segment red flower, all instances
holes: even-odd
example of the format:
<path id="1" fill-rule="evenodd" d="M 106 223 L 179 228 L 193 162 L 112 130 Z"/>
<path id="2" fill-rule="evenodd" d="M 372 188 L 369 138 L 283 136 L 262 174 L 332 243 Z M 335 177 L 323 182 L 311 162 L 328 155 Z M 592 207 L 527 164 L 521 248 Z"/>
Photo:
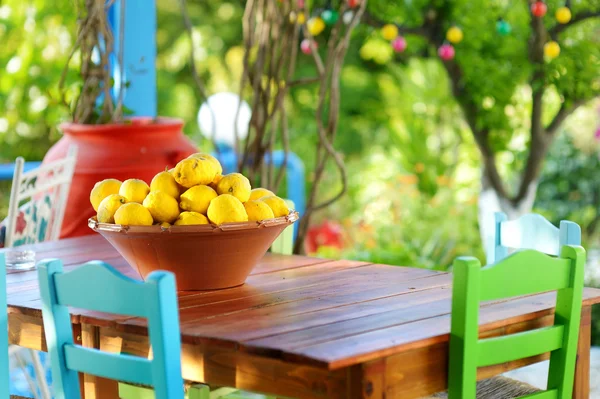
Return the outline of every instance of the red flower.
<path id="1" fill-rule="evenodd" d="M 306 243 L 306 253 L 314 253 L 322 246 L 334 247 L 343 250 L 344 244 L 342 227 L 337 222 L 325 221 L 322 225 L 311 227 L 307 233 Z"/>

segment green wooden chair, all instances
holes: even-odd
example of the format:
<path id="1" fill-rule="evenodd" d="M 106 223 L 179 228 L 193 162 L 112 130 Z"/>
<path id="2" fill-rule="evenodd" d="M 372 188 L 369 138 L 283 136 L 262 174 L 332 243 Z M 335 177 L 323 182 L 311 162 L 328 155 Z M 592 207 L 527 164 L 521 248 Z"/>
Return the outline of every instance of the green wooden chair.
<path id="1" fill-rule="evenodd" d="M 546 399 L 566 399 L 572 396 L 582 301 L 585 253 L 581 246 L 563 246 L 560 258 L 554 258 L 533 250 L 527 250 L 516 253 L 495 264 L 483 268 L 477 259 L 465 257 L 455 260 L 454 267 L 448 386 L 448 399 L 469 398 L 495 398 L 508 399 L 526 394 L 527 398 Z M 557 291 L 555 320 L 552 326 L 495 338 L 479 339 L 478 332 L 479 302 L 544 292 Z M 504 377 L 494 378 L 478 383 L 476 381 L 478 367 L 484 367 L 547 353 L 551 353 L 547 390 L 541 391 L 517 382 L 517 389 Z"/>

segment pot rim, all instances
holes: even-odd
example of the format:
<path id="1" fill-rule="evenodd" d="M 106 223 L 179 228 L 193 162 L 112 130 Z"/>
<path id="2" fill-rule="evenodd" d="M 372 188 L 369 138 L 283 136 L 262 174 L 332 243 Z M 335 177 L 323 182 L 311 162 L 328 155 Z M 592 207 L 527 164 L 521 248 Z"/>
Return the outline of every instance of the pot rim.
<path id="1" fill-rule="evenodd" d="M 207 234 L 218 232 L 224 232 L 246 230 L 251 230 L 263 228 L 268 228 L 283 225 L 290 225 L 299 219 L 299 215 L 297 211 L 291 210 L 287 216 L 263 220 L 258 222 L 248 222 L 228 223 L 220 225 L 211 224 L 201 225 L 172 226 L 164 227 L 160 225 L 144 226 L 131 226 L 103 223 L 98 222 L 95 216 L 88 220 L 88 227 L 97 232 L 103 234 L 119 233 L 131 235 L 162 234 L 166 233 L 177 234 L 202 233 Z"/>
<path id="2" fill-rule="evenodd" d="M 94 125 L 96 124 L 85 124 L 73 122 L 64 122 L 59 125 L 59 129 L 65 133 L 74 134 L 80 133 L 111 132 L 127 130 L 143 130 L 146 132 L 156 130 L 162 130 L 166 127 L 182 128 L 184 124 L 183 120 L 179 118 L 157 116 L 156 118 L 147 116 L 138 116 L 134 117 L 128 117 L 124 119 L 130 123 L 111 123 Z"/>

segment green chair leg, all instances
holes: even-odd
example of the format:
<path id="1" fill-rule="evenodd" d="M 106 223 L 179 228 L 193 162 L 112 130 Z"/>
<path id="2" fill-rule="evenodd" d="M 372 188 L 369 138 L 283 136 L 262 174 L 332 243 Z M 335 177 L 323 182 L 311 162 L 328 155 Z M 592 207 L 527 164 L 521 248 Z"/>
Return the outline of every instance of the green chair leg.
<path id="1" fill-rule="evenodd" d="M 201 384 L 196 384 L 189 388 L 188 392 L 187 393 L 187 399 L 209 399 L 211 398 L 209 386 Z"/>

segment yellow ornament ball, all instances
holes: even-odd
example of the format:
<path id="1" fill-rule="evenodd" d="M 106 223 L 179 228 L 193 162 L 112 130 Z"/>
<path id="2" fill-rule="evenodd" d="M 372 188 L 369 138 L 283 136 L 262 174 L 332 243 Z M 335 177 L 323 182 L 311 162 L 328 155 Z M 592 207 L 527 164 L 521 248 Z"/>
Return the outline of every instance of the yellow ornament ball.
<path id="1" fill-rule="evenodd" d="M 309 19 L 307 26 L 309 32 L 312 36 L 316 36 L 323 32 L 325 28 L 325 23 L 322 18 L 318 17 L 314 17 Z"/>
<path id="2" fill-rule="evenodd" d="M 567 7 L 561 7 L 556 11 L 555 15 L 556 19 L 559 23 L 564 24 L 568 23 L 571 19 L 572 15 L 570 9 Z"/>
<path id="3" fill-rule="evenodd" d="M 462 41 L 464 36 L 462 30 L 458 27 L 454 26 L 449 29 L 448 30 L 446 34 L 446 39 L 450 42 L 454 44 L 457 44 Z"/>
<path id="4" fill-rule="evenodd" d="M 547 42 L 544 46 L 544 53 L 547 58 L 552 59 L 553 59 L 559 56 L 561 50 L 560 49 L 560 45 L 555 41 L 549 41 L 551 42 Z"/>
<path id="5" fill-rule="evenodd" d="M 398 36 L 399 31 L 397 26 L 393 24 L 387 24 L 382 27 L 381 32 L 382 35 L 384 39 L 390 41 L 394 39 Z"/>

